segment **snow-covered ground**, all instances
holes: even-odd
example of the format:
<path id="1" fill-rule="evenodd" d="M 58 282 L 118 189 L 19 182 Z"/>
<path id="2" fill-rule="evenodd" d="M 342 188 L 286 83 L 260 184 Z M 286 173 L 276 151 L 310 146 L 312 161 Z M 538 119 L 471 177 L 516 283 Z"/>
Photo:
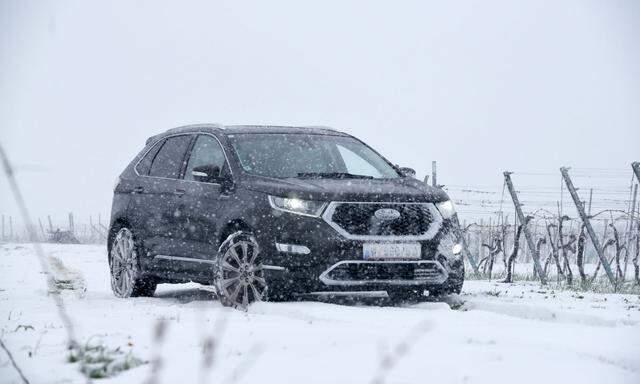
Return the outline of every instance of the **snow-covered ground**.
<path id="1" fill-rule="evenodd" d="M 159 356 L 162 363 L 156 372 L 160 383 L 226 382 L 263 383 L 555 383 L 568 381 L 580 383 L 640 383 L 640 296 L 632 295 L 557 292 L 534 283 L 503 284 L 485 281 L 467 281 L 462 295 L 439 302 L 425 302 L 393 308 L 385 299 L 329 301 L 305 301 L 290 303 L 261 303 L 252 305 L 246 313 L 222 307 L 207 288 L 195 284 L 161 285 L 154 298 L 118 299 L 111 294 L 104 247 L 84 245 L 44 245 L 59 279 L 67 281 L 64 298 L 81 341 L 101 342 L 150 361 Z M 0 335 L 31 383 L 85 382 L 76 365 L 66 362 L 65 336 L 31 246 L 27 244 L 0 244 Z M 146 364 L 101 381 L 112 383 L 143 382 L 149 378 L 153 364 Z M 21 382 L 5 353 L 0 350 L 0 382 Z M 206 340 L 213 340 L 213 364 L 207 368 L 203 361 L 203 346 Z M 164 319 L 167 326 L 164 341 L 154 339 L 154 330 L 159 319 Z"/>

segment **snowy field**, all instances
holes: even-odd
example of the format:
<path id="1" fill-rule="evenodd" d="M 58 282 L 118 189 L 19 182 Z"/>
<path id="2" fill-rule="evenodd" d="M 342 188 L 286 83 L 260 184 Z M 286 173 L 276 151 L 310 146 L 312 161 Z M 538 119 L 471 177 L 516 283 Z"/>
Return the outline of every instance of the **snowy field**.
<path id="1" fill-rule="evenodd" d="M 369 383 L 373 382 L 400 383 L 640 383 L 640 297 L 632 295 L 557 292 L 534 283 L 501 284 L 485 281 L 466 281 L 462 294 L 439 302 L 428 301 L 394 308 L 384 299 L 303 301 L 292 303 L 260 303 L 252 305 L 246 313 L 222 307 L 207 288 L 194 284 L 160 286 L 154 298 L 118 299 L 111 294 L 104 247 L 84 245 L 44 245 L 64 290 L 63 295 L 81 341 L 101 342 L 150 362 L 159 357 L 161 363 L 155 372 L 159 383 Z M 31 383 L 63 383 L 86 382 L 75 364 L 67 363 L 65 336 L 31 246 L 27 244 L 0 244 L 0 313 L 1 337 Z M 149 363 L 97 382 L 112 383 L 140 383 L 149 379 L 154 364 Z M 0 382 L 21 382 L 5 353 L 0 350 Z M 203 363 L 203 345 L 213 340 L 213 359 L 211 367 Z M 154 339 L 154 329 L 160 319 L 165 319 L 166 331 L 163 341 Z"/>

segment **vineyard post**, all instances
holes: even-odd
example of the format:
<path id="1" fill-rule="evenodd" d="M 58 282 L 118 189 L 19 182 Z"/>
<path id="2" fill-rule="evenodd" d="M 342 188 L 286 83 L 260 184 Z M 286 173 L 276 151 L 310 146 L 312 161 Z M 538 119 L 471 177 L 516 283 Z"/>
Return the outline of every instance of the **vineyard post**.
<path id="1" fill-rule="evenodd" d="M 478 242 L 477 246 L 478 250 L 477 252 L 478 256 L 478 261 L 480 262 L 483 258 L 483 254 L 482 245 L 484 234 L 484 223 L 482 217 L 480 220 L 480 228 L 478 232 Z"/>
<path id="2" fill-rule="evenodd" d="M 540 279 L 542 284 L 546 284 L 546 277 L 540 263 L 540 258 L 538 250 L 535 246 L 531 232 L 530 232 L 528 223 L 521 208 L 521 204 L 519 200 L 510 177 L 511 172 L 504 171 L 503 174 L 517 214 L 519 221 L 523 224 L 523 229 L 528 246 L 532 253 L 534 263 L 534 267 Z"/>
<path id="3" fill-rule="evenodd" d="M 633 196 L 630 209 L 630 214 L 627 233 L 626 236 L 626 254 L 624 264 L 623 278 L 625 278 L 628 264 L 628 256 L 632 247 L 632 238 L 633 238 L 632 234 L 634 229 L 635 217 L 636 206 L 638 191 L 638 185 L 640 184 L 635 184 L 633 191 Z"/>
<path id="4" fill-rule="evenodd" d="M 437 163 L 436 161 L 432 161 L 432 185 L 433 187 L 437 187 L 438 186 L 437 183 Z"/>
<path id="5" fill-rule="evenodd" d="M 632 165 L 632 167 L 637 179 L 638 179 L 638 182 L 640 182 L 640 162 L 633 162 Z"/>
<path id="6" fill-rule="evenodd" d="M 588 233 L 609 279 L 614 289 L 617 289 L 615 278 L 611 270 L 609 263 L 604 254 L 603 249 L 586 213 L 568 173 L 568 168 L 561 166 L 560 171 L 582 221 Z"/>
<path id="7" fill-rule="evenodd" d="M 476 276 L 480 276 L 478 268 L 478 264 L 477 261 L 469 251 L 467 242 L 463 232 L 461 228 L 457 214 L 455 216 L 455 226 L 454 224 L 456 234 L 458 238 L 462 243 L 462 248 L 463 257 L 466 257 L 473 269 Z"/>
<path id="8" fill-rule="evenodd" d="M 71 212 L 70 211 L 68 215 L 69 225 L 69 230 L 71 234 L 75 235 L 75 229 L 73 213 Z"/>

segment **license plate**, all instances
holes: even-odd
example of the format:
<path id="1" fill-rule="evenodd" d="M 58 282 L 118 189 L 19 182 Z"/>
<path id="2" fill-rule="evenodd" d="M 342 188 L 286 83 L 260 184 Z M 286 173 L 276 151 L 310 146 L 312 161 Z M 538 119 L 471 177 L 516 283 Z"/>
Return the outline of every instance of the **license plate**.
<path id="1" fill-rule="evenodd" d="M 363 243 L 363 260 L 398 259 L 420 259 L 421 255 L 421 245 L 418 243 Z"/>

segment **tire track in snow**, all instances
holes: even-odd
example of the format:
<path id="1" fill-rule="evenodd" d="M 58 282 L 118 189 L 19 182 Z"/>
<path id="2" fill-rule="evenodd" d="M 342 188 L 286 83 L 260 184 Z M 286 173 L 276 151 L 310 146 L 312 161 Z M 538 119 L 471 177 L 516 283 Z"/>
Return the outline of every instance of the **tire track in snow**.
<path id="1" fill-rule="evenodd" d="M 621 319 L 615 320 L 605 319 L 595 315 L 582 313 L 572 313 L 563 311 L 553 310 L 540 305 L 496 302 L 491 300 L 485 300 L 477 298 L 473 298 L 467 300 L 462 307 L 463 310 L 478 310 L 523 319 L 550 322 L 566 323 L 596 326 L 614 327 L 620 325 L 633 326 L 638 324 L 638 322 L 630 319 Z"/>
<path id="2" fill-rule="evenodd" d="M 49 255 L 48 259 L 54 279 L 56 288 L 61 291 L 64 290 L 69 290 L 75 292 L 78 298 L 84 298 L 87 290 L 85 279 L 79 271 L 73 269 L 67 268 L 59 258 Z"/>

